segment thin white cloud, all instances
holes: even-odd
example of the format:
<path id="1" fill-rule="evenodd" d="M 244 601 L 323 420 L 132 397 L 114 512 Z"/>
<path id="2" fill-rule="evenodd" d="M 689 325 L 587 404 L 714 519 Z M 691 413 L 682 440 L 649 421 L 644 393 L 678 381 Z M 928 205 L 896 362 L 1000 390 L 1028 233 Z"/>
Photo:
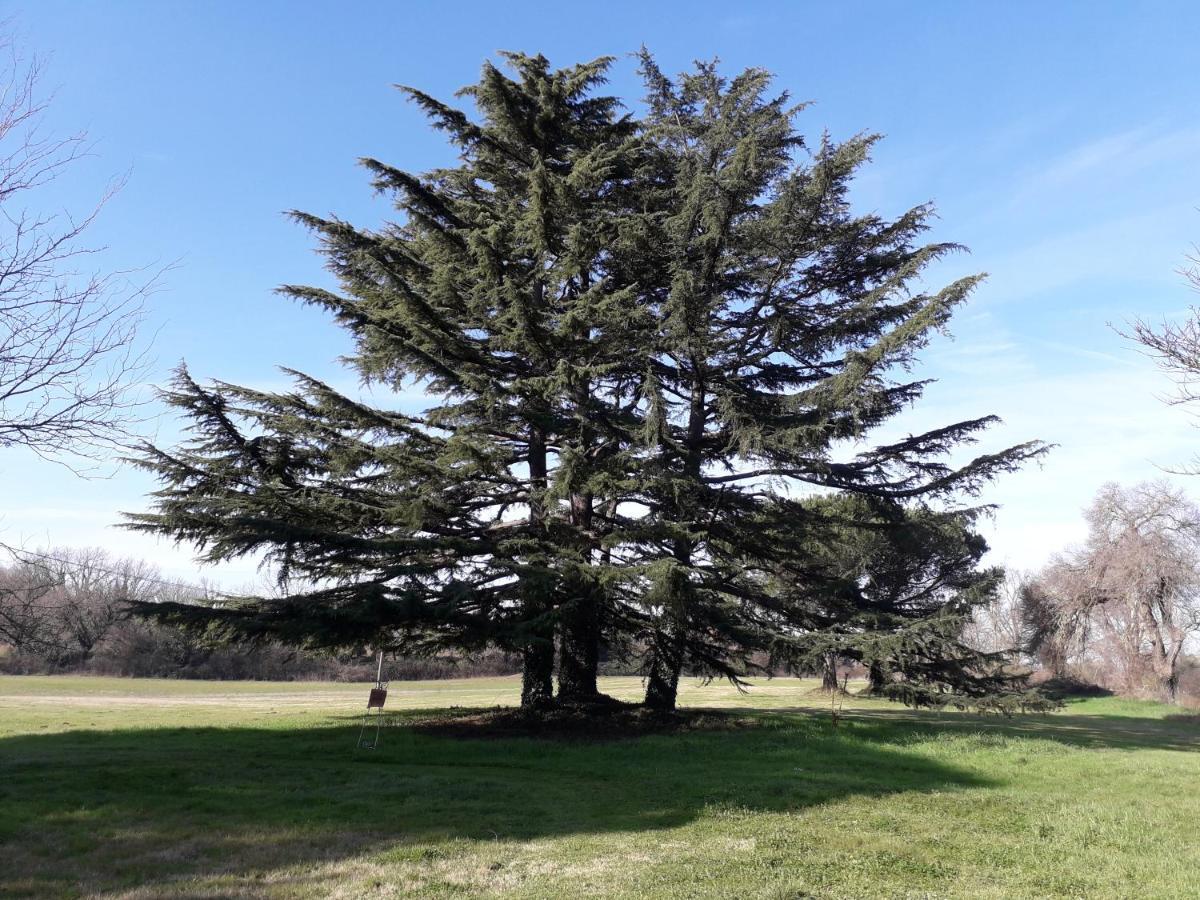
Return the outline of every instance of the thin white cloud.
<path id="1" fill-rule="evenodd" d="M 1140 282 L 1158 287 L 1173 286 L 1179 282 L 1177 271 L 1185 246 L 1181 236 L 1200 229 L 1200 218 L 1189 204 L 1181 200 L 1174 204 L 1111 218 L 1041 239 L 1009 251 L 992 254 L 987 261 L 988 279 L 979 293 L 982 302 L 1009 302 L 1073 285 L 1120 281 L 1125 284 Z M 1131 305 L 1136 305 L 1136 298 L 1131 298 Z"/>
<path id="2" fill-rule="evenodd" d="M 1049 162 L 1041 163 L 1022 177 L 1020 190 L 1014 195 L 1014 204 L 1035 198 L 1044 199 L 1047 193 L 1086 188 L 1111 189 L 1113 185 L 1106 183 L 1108 176 L 1119 176 L 1126 180 L 1137 173 L 1153 167 L 1192 162 L 1200 151 L 1200 128 L 1170 129 L 1160 124 L 1149 124 L 1096 138 L 1075 147 Z"/>

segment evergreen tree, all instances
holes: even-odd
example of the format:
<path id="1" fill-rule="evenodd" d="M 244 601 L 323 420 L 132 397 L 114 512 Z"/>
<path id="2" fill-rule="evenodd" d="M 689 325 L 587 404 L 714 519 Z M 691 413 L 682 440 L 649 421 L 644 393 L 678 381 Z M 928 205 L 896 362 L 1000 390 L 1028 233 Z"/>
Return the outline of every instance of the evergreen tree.
<path id="1" fill-rule="evenodd" d="M 282 396 L 219 383 L 207 389 L 181 371 L 166 400 L 192 419 L 195 438 L 174 453 L 147 447 L 140 462 L 163 481 L 153 513 L 133 515 L 131 527 L 194 543 L 209 561 L 262 552 L 286 586 L 291 578 L 308 587 L 275 601 L 245 601 L 220 610 L 159 609 L 157 614 L 204 619 L 239 637 L 273 633 L 300 642 L 334 645 L 365 641 L 422 653 L 446 646 L 467 650 L 492 643 L 524 654 L 523 704 L 537 705 L 551 698 L 555 626 L 563 609 L 564 687 L 569 694 L 594 693 L 599 621 L 591 558 L 598 542 L 590 518 L 596 484 L 620 453 L 606 437 L 605 377 L 612 358 L 623 355 L 642 316 L 631 290 L 613 289 L 602 273 L 627 157 L 636 149 L 634 127 L 613 98 L 593 95 L 611 60 L 552 71 L 543 57 L 506 54 L 515 79 L 486 64 L 479 83 L 460 92 L 475 102 L 479 121 L 415 89 L 405 90 L 460 150 L 460 165 L 417 176 L 367 158 L 376 188 L 394 198 L 403 221 L 376 231 L 302 213 L 294 217 L 316 233 L 341 291 L 287 285 L 284 295 L 325 308 L 357 341 L 351 361 L 366 382 L 397 388 L 416 383 L 442 401 L 420 416 L 405 416 L 352 400 L 296 372 L 297 391 Z"/>
<path id="2" fill-rule="evenodd" d="M 963 530 L 973 513 L 957 499 L 1043 451 L 1035 442 L 952 467 L 945 457 L 995 420 L 985 416 L 850 455 L 844 451 L 919 398 L 925 383 L 903 377 L 907 367 L 979 280 L 970 277 L 931 294 L 914 288 L 926 265 L 957 248 L 919 242 L 932 210 L 921 206 L 892 221 L 850 212 L 847 189 L 875 138 L 805 147 L 786 96 L 769 96 L 769 75 L 753 69 L 728 82 L 707 64 L 673 82 L 643 53 L 648 111 L 639 119 L 621 115 L 616 99 L 595 95 L 608 59 L 553 72 L 544 58 L 507 54 L 515 78 L 486 65 L 480 82 L 464 91 L 479 112 L 475 118 L 416 90 L 407 92 L 460 150 L 460 164 L 418 176 L 366 159 L 378 189 L 394 197 L 403 221 L 376 231 L 297 213 L 318 235 L 339 291 L 288 285 L 285 295 L 326 308 L 357 342 L 351 361 L 366 381 L 394 388 L 418 384 L 439 401 L 421 415 L 404 415 L 345 396 L 298 372 L 292 393 L 262 392 L 218 382 L 206 388 L 181 371 L 166 399 L 190 418 L 194 436 L 174 451 L 147 447 L 139 461 L 161 479 L 153 511 L 132 516 L 131 527 L 193 543 L 209 561 L 261 553 L 285 586 L 282 599 L 245 598 L 216 607 L 158 606 L 149 612 L 247 639 L 263 637 L 330 647 L 367 643 L 418 653 L 499 646 L 524 656 L 523 705 L 549 703 L 557 644 L 560 699 L 594 700 L 600 646 L 644 648 L 648 706 L 673 708 L 682 671 L 739 679 L 763 650 L 797 664 L 823 653 L 864 660 L 890 677 L 901 700 L 926 703 L 947 695 L 980 699 L 1014 690 L 989 660 L 964 653 L 955 629 L 962 611 L 986 598 L 990 574 L 976 571 L 980 548 Z M 843 554 L 829 551 L 837 534 L 870 544 L 871 589 L 848 576 Z M 958 580 L 926 598 L 918 584 L 934 570 Z M 825 503 L 794 496 L 796 489 L 833 496 Z"/>
<path id="3" fill-rule="evenodd" d="M 808 158 L 786 94 L 769 95 L 769 73 L 751 69 L 728 82 L 708 63 L 672 82 L 643 51 L 642 68 L 649 92 L 645 127 L 654 149 L 638 174 L 646 208 L 643 241 L 626 251 L 627 278 L 659 322 L 652 351 L 644 355 L 643 407 L 651 451 L 643 468 L 641 564 L 651 575 L 647 704 L 670 709 L 684 665 L 703 674 L 738 678 L 754 648 L 780 641 L 820 646 L 826 633 L 847 623 L 811 619 L 807 603 L 789 604 L 779 584 L 793 584 L 805 598 L 831 583 L 811 553 L 829 527 L 827 516 L 788 499 L 788 487 L 841 493 L 898 503 L 951 501 L 1044 451 L 1041 443 L 1026 443 L 954 468 L 945 457 L 995 421 L 993 416 L 964 421 L 841 459 L 836 455 L 918 399 L 926 383 L 902 377 L 918 353 L 980 280 L 971 276 L 930 294 L 915 287 L 927 265 L 958 247 L 919 242 L 933 210 L 922 205 L 893 220 L 850 212 L 849 183 L 876 139 L 868 134 L 837 145 L 825 137 Z M 947 655 L 945 671 L 930 665 L 921 674 L 928 683 L 963 674 Z M 945 633 L 940 649 L 957 653 L 951 634 Z"/>
<path id="4" fill-rule="evenodd" d="M 781 635 L 775 659 L 799 669 L 827 668 L 827 659 L 860 661 L 869 671 L 871 693 L 915 705 L 936 706 L 948 703 L 998 709 L 1039 706 L 1043 700 L 1027 691 L 1023 677 L 1012 672 L 1006 654 L 980 652 L 963 643 L 962 632 L 977 607 L 993 602 L 1004 576 L 1001 568 L 980 566 L 988 544 L 973 528 L 986 507 L 942 510 L 863 495 L 843 493 L 812 498 L 804 504 L 823 521 L 803 551 L 814 577 L 782 587 L 794 609 L 807 611 L 803 630 Z"/>

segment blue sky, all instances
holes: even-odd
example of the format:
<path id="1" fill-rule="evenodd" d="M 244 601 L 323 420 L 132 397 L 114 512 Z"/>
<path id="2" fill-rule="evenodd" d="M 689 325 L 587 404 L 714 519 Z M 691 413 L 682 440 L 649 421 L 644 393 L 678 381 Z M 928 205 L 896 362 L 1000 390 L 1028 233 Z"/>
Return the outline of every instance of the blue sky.
<path id="1" fill-rule="evenodd" d="M 941 379 L 896 430 L 912 431 L 990 412 L 1005 418 L 983 449 L 1039 437 L 1059 445 L 1043 467 L 1007 477 L 983 498 L 1002 507 L 986 530 L 997 561 L 1030 568 L 1082 534 L 1079 510 L 1106 479 L 1133 482 L 1190 459 L 1200 442 L 1188 415 L 1159 401 L 1171 385 L 1108 327 L 1134 317 L 1178 317 L 1194 299 L 1177 271 L 1200 232 L 1200 83 L 1195 70 L 1200 4 L 1167 2 L 843 3 L 293 3 L 61 2 L 0 2 L 25 51 L 46 57 L 46 85 L 58 89 L 47 125 L 63 134 L 85 127 L 96 142 L 95 155 L 43 195 L 44 203 L 86 209 L 113 176 L 129 172 L 128 183 L 107 208 L 92 234 L 113 268 L 175 263 L 150 305 L 156 380 L 185 358 L 196 375 L 263 386 L 280 383 L 279 363 L 349 384 L 334 360 L 348 346 L 325 318 L 272 295 L 278 283 L 325 281 L 309 237 L 281 215 L 293 207 L 373 226 L 389 214 L 354 161 L 367 154 L 415 171 L 449 161 L 447 147 L 390 85 L 405 82 L 444 98 L 476 77 L 482 61 L 501 49 L 539 50 L 561 65 L 605 54 L 617 55 L 610 91 L 635 102 L 640 94 L 629 53 L 645 43 L 668 72 L 716 55 L 730 73 L 750 65 L 768 68 L 795 98 L 815 101 L 800 121 L 807 135 L 886 134 L 855 188 L 858 208 L 890 214 L 931 199 L 941 215 L 933 238 L 960 241 L 972 250 L 941 265 L 931 281 L 983 270 L 991 277 L 953 323 L 954 339 L 938 339 L 926 352 L 923 373 Z M 119 510 L 143 509 L 151 481 L 127 469 L 88 482 L 17 451 L 0 451 L 0 541 L 30 545 L 90 544 L 150 558 L 175 578 L 196 575 L 186 552 L 113 529 Z M 249 563 L 211 573 L 220 583 L 239 584 L 253 575 Z M 1200 494 L 1200 480 L 1180 482 Z"/>

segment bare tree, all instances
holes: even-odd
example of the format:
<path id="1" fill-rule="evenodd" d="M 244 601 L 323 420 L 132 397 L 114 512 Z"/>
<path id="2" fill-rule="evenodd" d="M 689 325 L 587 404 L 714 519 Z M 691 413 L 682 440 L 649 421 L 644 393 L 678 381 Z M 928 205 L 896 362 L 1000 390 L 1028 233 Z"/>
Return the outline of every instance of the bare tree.
<path id="1" fill-rule="evenodd" d="M 1078 661 L 1089 661 L 1107 667 L 1113 680 L 1130 689 L 1148 677 L 1162 696 L 1173 703 L 1177 700 L 1180 658 L 1190 637 L 1200 632 L 1200 508 L 1163 481 L 1124 488 L 1114 484 L 1105 485 L 1086 513 L 1090 533 L 1084 546 L 1056 558 L 1037 579 L 1035 587 L 1043 610 L 1045 630 L 1063 655 L 1071 651 Z"/>
<path id="2" fill-rule="evenodd" d="M 85 156 L 88 141 L 82 132 L 63 138 L 44 134 L 44 116 L 48 102 L 38 90 L 43 68 L 37 60 L 25 64 L 10 42 L 0 42 L 7 64 L 0 63 L 0 447 L 24 446 L 45 457 L 61 458 L 66 454 L 86 456 L 120 441 L 131 424 L 134 407 L 132 390 L 144 365 L 135 337 L 149 284 L 132 284 L 129 273 L 87 271 L 88 260 L 100 249 L 84 245 L 85 234 L 118 185 L 111 186 L 96 206 L 81 217 L 37 211 L 38 192 Z"/>
<path id="3" fill-rule="evenodd" d="M 126 617 L 129 602 L 157 599 L 163 583 L 151 565 L 134 559 L 114 559 L 98 548 L 27 551 L 8 549 L 15 562 L 0 572 L 0 640 L 17 650 L 41 657 L 56 666 L 77 666 L 88 663 L 100 645 Z"/>
<path id="4" fill-rule="evenodd" d="M 983 652 L 1013 652 L 1019 655 L 1023 653 L 1025 645 L 1022 617 L 1021 596 L 1030 576 L 1016 570 L 1008 570 L 993 602 L 977 608 L 972 619 L 964 628 L 964 638 L 969 645 Z"/>
<path id="5" fill-rule="evenodd" d="M 57 640 L 51 614 L 52 594 L 58 585 L 50 575 L 40 568 L 19 562 L 11 566 L 0 567 L 0 643 L 21 652 L 44 654 L 57 648 Z"/>
<path id="6" fill-rule="evenodd" d="M 67 662 L 78 664 L 90 659 L 97 647 L 125 616 L 128 602 L 154 599 L 158 572 L 147 563 L 129 558 L 115 559 L 99 548 L 83 548 L 75 550 L 65 549 L 43 555 L 38 565 L 59 585 L 55 621 Z"/>

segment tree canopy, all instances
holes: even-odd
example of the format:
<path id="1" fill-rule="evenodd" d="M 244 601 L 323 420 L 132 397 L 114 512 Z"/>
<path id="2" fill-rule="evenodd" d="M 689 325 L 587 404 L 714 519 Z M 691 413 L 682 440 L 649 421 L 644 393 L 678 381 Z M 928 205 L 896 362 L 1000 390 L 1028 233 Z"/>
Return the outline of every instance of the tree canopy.
<path id="1" fill-rule="evenodd" d="M 160 479 L 151 511 L 129 515 L 129 527 L 192 543 L 209 562 L 259 554 L 278 576 L 282 596 L 232 598 L 219 605 L 159 604 L 142 610 L 244 639 L 273 638 L 319 648 L 366 644 L 417 653 L 497 647 L 522 653 L 523 703 L 532 706 L 561 701 L 597 701 L 596 671 L 603 652 L 640 659 L 651 707 L 671 708 L 682 673 L 740 679 L 765 663 L 802 667 L 828 652 L 871 664 L 890 693 L 911 703 L 1030 701 L 998 657 L 969 650 L 959 639 L 963 622 L 994 593 L 998 574 L 977 568 L 986 545 L 973 530 L 980 487 L 1045 451 L 1036 440 L 956 464 L 950 456 L 997 420 L 988 414 L 882 444 L 870 437 L 919 399 L 927 382 L 907 376 L 909 367 L 980 280 L 974 275 L 929 292 L 919 279 L 929 264 L 959 247 L 921 241 L 934 210 L 923 205 L 892 219 L 852 211 L 848 188 L 877 137 L 808 143 L 797 128 L 798 107 L 756 68 L 729 79 L 708 63 L 671 80 L 642 52 L 645 109 L 635 114 L 601 91 L 611 58 L 555 70 L 542 55 L 505 54 L 509 75 L 487 62 L 479 82 L 459 92 L 475 109 L 464 111 L 412 88 L 405 91 L 458 150 L 458 164 L 417 175 L 370 158 L 362 162 L 401 216 L 378 230 L 297 212 L 295 218 L 316 233 L 338 291 L 288 284 L 282 294 L 324 308 L 357 342 L 350 363 L 366 382 L 394 388 L 418 383 L 429 395 L 429 409 L 404 413 L 351 397 L 295 370 L 288 393 L 196 380 L 182 368 L 165 397 L 190 423 L 191 437 L 176 448 L 145 446 L 136 461 Z"/>

